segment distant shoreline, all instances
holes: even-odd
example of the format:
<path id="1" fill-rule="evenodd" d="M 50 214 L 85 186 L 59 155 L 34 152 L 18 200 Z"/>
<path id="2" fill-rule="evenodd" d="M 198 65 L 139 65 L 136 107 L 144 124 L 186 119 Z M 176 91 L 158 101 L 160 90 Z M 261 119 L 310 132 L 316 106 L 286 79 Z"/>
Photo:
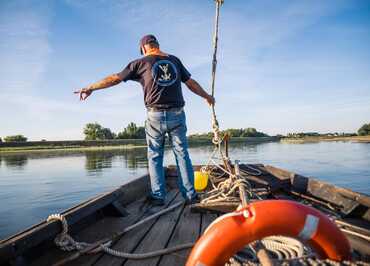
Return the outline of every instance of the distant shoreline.
<path id="1" fill-rule="evenodd" d="M 112 150 L 123 150 L 141 148 L 146 148 L 146 143 L 145 139 L 125 139 L 121 140 L 113 140 L 91 141 L 78 140 L 76 141 L 40 141 L 18 142 L 0 142 L 0 154 L 11 153 L 41 152 L 56 151 L 89 151 Z M 314 143 L 324 141 L 342 141 L 351 142 L 370 143 L 370 136 L 332 137 L 327 137 L 320 136 L 316 137 L 290 138 L 268 137 L 234 137 L 230 139 L 230 143 L 248 143 L 250 144 L 271 142 L 294 143 L 302 144 L 307 143 Z M 212 143 L 210 138 L 197 138 L 191 137 L 188 138 L 189 146 L 202 145 L 210 145 Z"/>
<path id="2" fill-rule="evenodd" d="M 83 141 L 79 140 L 75 141 L 40 141 L 18 142 L 4 142 L 0 143 L 0 153 L 12 153 L 35 152 L 60 151 L 88 151 L 111 150 L 145 148 L 146 146 L 146 139 L 124 139 L 122 140 L 113 140 L 91 141 Z M 234 137 L 236 138 L 231 138 L 230 143 L 259 143 L 279 141 L 279 138 L 275 137 L 250 137 L 240 138 Z M 198 145 L 207 145 L 212 143 L 210 138 L 188 138 L 189 146 Z"/>
<path id="3" fill-rule="evenodd" d="M 366 143 L 370 143 L 370 135 L 368 136 L 357 136 L 341 137 L 335 136 L 331 137 L 325 136 L 320 136 L 297 138 L 282 138 L 280 141 L 283 143 L 311 143 L 325 141 L 338 141 L 353 142 Z"/>
<path id="4" fill-rule="evenodd" d="M 70 147 L 61 147 L 63 146 L 57 147 L 28 147 L 6 148 L 0 148 L 0 154 L 15 153 L 29 153 L 52 152 L 56 152 L 81 151 L 93 151 L 114 150 L 124 150 L 140 148 L 146 148 L 146 146 L 144 145 L 120 145 L 116 146 L 103 146 L 81 147 L 76 146 Z"/>

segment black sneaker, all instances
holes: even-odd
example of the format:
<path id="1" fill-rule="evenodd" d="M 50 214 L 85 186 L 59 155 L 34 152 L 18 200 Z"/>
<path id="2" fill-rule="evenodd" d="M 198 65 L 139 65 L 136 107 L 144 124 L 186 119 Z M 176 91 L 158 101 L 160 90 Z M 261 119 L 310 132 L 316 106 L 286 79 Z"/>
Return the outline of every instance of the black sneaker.
<path id="1" fill-rule="evenodd" d="M 155 206 L 161 206 L 165 205 L 165 200 L 160 198 L 153 197 L 152 195 L 148 195 L 147 197 L 147 201 L 151 204 Z"/>
<path id="2" fill-rule="evenodd" d="M 189 199 L 187 199 L 185 200 L 185 204 L 188 205 L 196 204 L 200 202 L 200 198 L 198 194 L 196 194 L 193 198 Z"/>

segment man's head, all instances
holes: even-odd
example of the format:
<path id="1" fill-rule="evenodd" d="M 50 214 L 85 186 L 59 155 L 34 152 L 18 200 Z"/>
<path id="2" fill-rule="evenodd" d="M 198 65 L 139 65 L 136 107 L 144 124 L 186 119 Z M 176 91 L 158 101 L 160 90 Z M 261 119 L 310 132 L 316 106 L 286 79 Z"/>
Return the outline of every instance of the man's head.
<path id="1" fill-rule="evenodd" d="M 140 49 L 140 53 L 143 54 L 151 48 L 159 48 L 159 43 L 155 36 L 150 34 L 148 35 L 146 35 L 141 38 L 139 46 Z"/>

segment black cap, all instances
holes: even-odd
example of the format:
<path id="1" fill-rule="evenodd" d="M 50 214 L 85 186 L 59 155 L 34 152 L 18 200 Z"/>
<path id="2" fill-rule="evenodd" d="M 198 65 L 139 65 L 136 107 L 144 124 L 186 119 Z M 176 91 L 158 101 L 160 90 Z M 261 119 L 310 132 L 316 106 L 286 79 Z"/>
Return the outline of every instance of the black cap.
<path id="1" fill-rule="evenodd" d="M 145 44 L 154 43 L 155 43 L 159 45 L 158 41 L 154 35 L 150 34 L 148 35 L 146 35 L 141 38 L 139 47 L 141 55 L 142 53 L 143 55 L 142 51 L 141 46 L 142 48 Z"/>

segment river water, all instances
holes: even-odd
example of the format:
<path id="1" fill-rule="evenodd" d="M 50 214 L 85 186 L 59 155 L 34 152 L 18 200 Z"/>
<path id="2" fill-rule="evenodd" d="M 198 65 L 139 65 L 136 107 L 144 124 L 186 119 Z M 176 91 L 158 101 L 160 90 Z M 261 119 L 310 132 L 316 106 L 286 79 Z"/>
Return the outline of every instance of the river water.
<path id="1" fill-rule="evenodd" d="M 123 182 L 141 175 L 147 172 L 146 150 L 142 148 L 128 150 L 51 152 L 18 154 L 0 154 L 0 240 L 46 218 L 50 213 L 57 213 L 97 194 L 108 191 L 118 186 Z M 238 159 L 245 163 L 260 163 L 274 165 L 306 176 L 310 176 L 363 193 L 370 194 L 370 144 L 366 143 L 334 142 L 321 142 L 302 144 L 274 143 L 231 145 L 230 150 L 231 160 Z M 213 150 L 213 146 L 199 146 L 189 148 L 193 164 L 205 164 Z M 167 150 L 165 154 L 165 164 L 174 164 L 174 159 L 171 151 Z"/>

